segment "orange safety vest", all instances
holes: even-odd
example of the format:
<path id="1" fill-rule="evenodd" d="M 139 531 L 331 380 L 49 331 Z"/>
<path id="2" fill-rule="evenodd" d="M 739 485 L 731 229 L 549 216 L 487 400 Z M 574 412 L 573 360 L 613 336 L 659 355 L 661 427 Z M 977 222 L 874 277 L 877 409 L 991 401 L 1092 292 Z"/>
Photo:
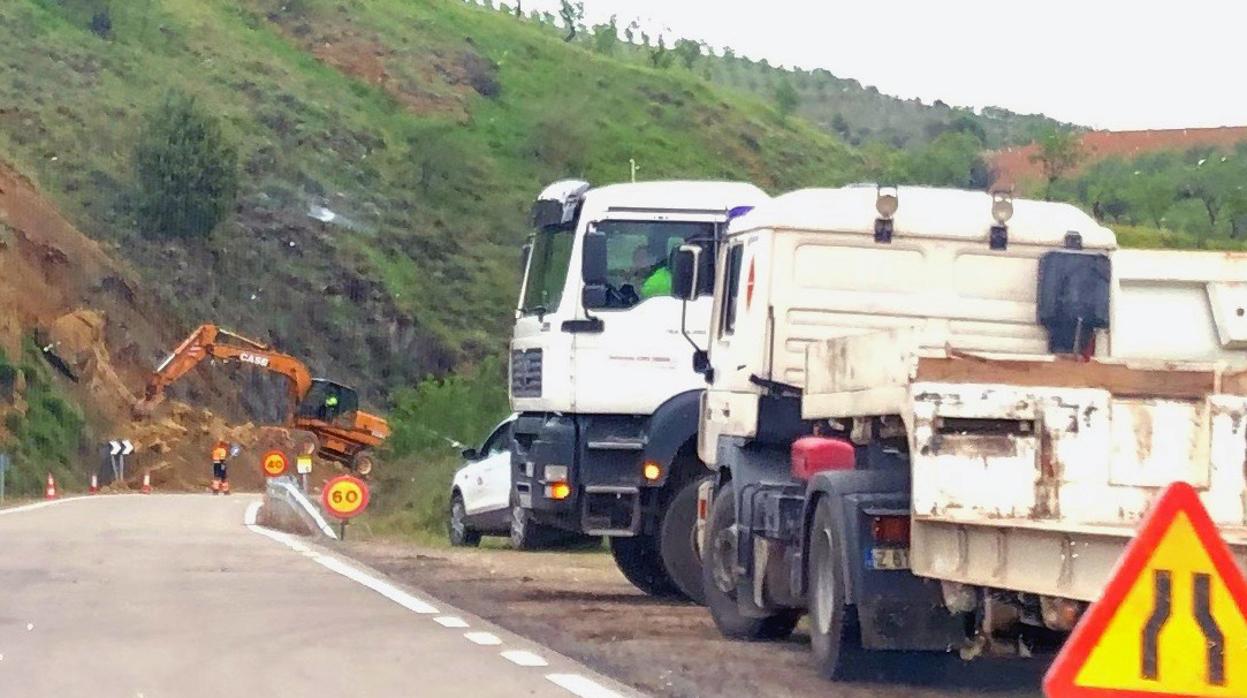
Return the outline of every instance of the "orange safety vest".
<path id="1" fill-rule="evenodd" d="M 222 462 L 227 459 L 228 453 L 227 449 L 221 446 L 216 446 L 212 452 L 212 458 L 214 462 Z"/>

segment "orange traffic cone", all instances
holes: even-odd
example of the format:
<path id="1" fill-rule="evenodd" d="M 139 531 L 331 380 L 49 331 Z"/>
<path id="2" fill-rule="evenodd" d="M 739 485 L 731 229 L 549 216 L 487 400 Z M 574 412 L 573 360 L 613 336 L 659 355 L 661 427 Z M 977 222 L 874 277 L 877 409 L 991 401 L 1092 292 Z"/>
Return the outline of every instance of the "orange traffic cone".
<path id="1" fill-rule="evenodd" d="M 141 494 L 151 494 L 152 490 L 150 479 L 150 472 L 145 472 L 144 475 L 141 490 Z"/>
<path id="2" fill-rule="evenodd" d="M 47 478 L 45 493 L 45 498 L 49 500 L 55 499 L 59 496 L 53 475 L 49 471 Z"/>
<path id="3" fill-rule="evenodd" d="M 97 475 L 93 473 L 90 479 L 89 493 L 94 494 L 98 493 L 98 480 Z"/>

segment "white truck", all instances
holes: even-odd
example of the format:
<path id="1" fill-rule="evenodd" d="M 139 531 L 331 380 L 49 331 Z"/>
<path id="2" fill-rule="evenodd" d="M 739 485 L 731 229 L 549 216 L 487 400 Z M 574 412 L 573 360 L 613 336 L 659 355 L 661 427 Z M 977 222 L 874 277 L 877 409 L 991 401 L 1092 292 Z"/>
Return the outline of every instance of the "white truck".
<path id="1" fill-rule="evenodd" d="M 702 571 L 692 538 L 698 482 L 710 474 L 697 455 L 698 403 L 704 383 L 690 365 L 693 348 L 681 333 L 682 325 L 704 340 L 710 312 L 710 296 L 685 304 L 670 296 L 669 254 L 683 246 L 694 246 L 706 252 L 702 277 L 708 293 L 718 241 L 732 216 L 769 199 L 758 187 L 743 183 L 670 181 L 620 184 L 595 188 L 581 181 L 563 181 L 548 186 L 532 209 L 536 231 L 529 245 L 511 349 L 509 398 L 516 414 L 512 449 L 516 500 L 535 523 L 586 534 L 609 536 L 614 557 L 625 577 L 650 595 L 700 597 Z"/>
<path id="2" fill-rule="evenodd" d="M 871 186 L 799 191 L 773 199 L 733 223 L 721 246 L 710 333 L 695 361 L 709 384 L 702 403 L 699 451 L 718 476 L 700 492 L 699 538 L 703 556 L 705 601 L 722 633 L 748 639 L 782 638 L 809 612 L 814 664 L 828 678 L 841 678 L 861 650 L 960 650 L 965 654 L 1018 651 L 1031 628 L 1068 632 L 1101 589 L 1144 513 L 1163 486 L 1179 479 L 1193 484 L 1243 567 L 1247 567 L 1247 316 L 1247 255 L 1117 250 L 1114 235 L 1074 207 L 963 191 Z M 673 258 L 673 294 L 691 302 L 703 293 L 701 249 L 685 246 Z"/>

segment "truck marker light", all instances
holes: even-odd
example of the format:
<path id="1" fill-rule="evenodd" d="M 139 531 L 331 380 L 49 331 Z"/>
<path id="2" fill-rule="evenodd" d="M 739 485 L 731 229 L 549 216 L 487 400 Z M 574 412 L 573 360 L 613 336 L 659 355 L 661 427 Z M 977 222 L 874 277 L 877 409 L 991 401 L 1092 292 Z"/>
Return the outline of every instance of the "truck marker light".
<path id="1" fill-rule="evenodd" d="M 874 540 L 878 543 L 904 546 L 908 546 L 910 541 L 910 520 L 908 516 L 880 516 L 874 518 L 872 524 L 872 532 Z"/>
<path id="2" fill-rule="evenodd" d="M 651 462 L 646 462 L 643 467 L 643 475 L 646 480 L 651 481 L 656 481 L 662 476 L 661 468 L 657 463 Z"/>
<path id="3" fill-rule="evenodd" d="M 547 483 L 566 482 L 568 479 L 568 467 L 564 465 L 546 465 L 543 470 L 543 481 Z"/>
<path id="4" fill-rule="evenodd" d="M 546 486 L 545 491 L 547 498 L 555 500 L 562 500 L 566 499 L 570 496 L 571 492 L 570 486 L 565 482 L 556 482 Z"/>

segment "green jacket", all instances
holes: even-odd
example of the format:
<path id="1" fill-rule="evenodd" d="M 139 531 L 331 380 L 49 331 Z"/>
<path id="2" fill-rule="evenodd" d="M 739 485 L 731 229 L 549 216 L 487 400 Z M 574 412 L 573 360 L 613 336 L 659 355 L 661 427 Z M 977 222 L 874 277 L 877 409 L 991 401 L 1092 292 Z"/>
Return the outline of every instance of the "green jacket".
<path id="1" fill-rule="evenodd" d="M 659 296 L 670 296 L 672 292 L 672 276 L 670 271 L 664 264 L 650 274 L 650 275 L 643 283 L 640 291 L 640 295 L 642 299 Z"/>

